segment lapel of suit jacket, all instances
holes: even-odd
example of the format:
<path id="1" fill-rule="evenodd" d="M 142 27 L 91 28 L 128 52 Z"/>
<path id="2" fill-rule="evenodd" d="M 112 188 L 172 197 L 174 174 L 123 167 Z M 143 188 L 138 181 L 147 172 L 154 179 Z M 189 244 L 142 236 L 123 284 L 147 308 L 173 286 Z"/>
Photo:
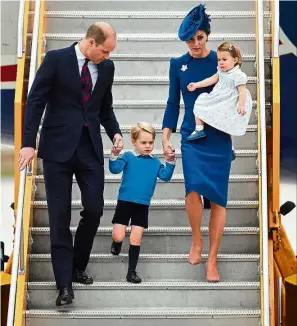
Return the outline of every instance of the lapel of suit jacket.
<path id="1" fill-rule="evenodd" d="M 104 61 L 98 64 L 97 63 L 98 74 L 96 82 L 93 90 L 89 101 L 88 101 L 89 103 L 98 91 L 99 90 L 101 85 L 102 85 L 102 80 L 104 80 L 105 74 L 105 66 Z"/>
<path id="2" fill-rule="evenodd" d="M 70 47 L 69 60 L 69 77 L 74 84 L 75 82 L 75 87 L 80 99 L 83 106 L 85 106 L 85 104 L 82 97 L 82 86 L 80 78 L 80 74 L 79 69 L 78 62 L 75 50 L 75 48 L 74 48 L 77 43 L 77 42 Z"/>

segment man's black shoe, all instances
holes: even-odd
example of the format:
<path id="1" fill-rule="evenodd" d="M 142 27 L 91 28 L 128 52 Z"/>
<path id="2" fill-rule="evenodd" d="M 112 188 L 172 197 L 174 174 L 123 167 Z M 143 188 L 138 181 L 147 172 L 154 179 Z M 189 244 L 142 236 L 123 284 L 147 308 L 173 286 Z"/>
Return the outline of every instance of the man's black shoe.
<path id="1" fill-rule="evenodd" d="M 74 270 L 73 273 L 72 281 L 78 283 L 89 285 L 89 284 L 93 284 L 93 279 L 92 277 L 87 275 L 84 271 Z"/>
<path id="2" fill-rule="evenodd" d="M 67 308 L 73 303 L 72 299 L 73 301 L 74 296 L 72 288 L 69 286 L 61 286 L 59 289 L 59 294 L 56 300 L 56 306 L 60 308 L 63 307 Z"/>
<path id="3" fill-rule="evenodd" d="M 128 282 L 135 283 L 140 283 L 142 282 L 141 278 L 137 275 L 136 271 L 128 271 L 126 278 Z"/>

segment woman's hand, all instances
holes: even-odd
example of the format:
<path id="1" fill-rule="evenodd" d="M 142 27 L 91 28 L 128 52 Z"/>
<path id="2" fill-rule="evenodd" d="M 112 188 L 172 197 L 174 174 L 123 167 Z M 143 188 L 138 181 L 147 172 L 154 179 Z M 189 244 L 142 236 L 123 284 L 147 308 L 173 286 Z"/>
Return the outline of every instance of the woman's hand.
<path id="1" fill-rule="evenodd" d="M 169 140 L 164 140 L 162 141 L 163 151 L 164 155 L 167 161 L 171 161 L 175 160 L 175 150 L 173 146 L 170 142 Z"/>
<path id="2" fill-rule="evenodd" d="M 193 83 L 188 84 L 187 89 L 192 92 L 192 91 L 196 90 L 197 86 L 196 83 L 192 82 Z"/>

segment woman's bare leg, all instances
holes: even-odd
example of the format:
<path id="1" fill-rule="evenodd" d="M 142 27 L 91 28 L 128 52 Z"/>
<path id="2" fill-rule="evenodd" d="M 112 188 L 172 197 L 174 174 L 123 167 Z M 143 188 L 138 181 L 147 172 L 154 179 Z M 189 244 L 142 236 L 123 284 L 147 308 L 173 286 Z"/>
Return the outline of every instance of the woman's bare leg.
<path id="1" fill-rule="evenodd" d="M 206 275 L 207 281 L 211 282 L 215 282 L 219 281 L 219 275 L 217 267 L 217 255 L 219 250 L 221 238 L 223 233 L 225 224 L 226 216 L 226 209 L 218 204 L 211 202 L 211 214 L 209 224 L 209 239 L 210 245 L 208 258 L 206 266 Z"/>
<path id="2" fill-rule="evenodd" d="M 203 126 L 204 125 L 204 121 L 202 121 L 199 117 L 195 116 L 195 122 L 196 126 L 199 125 Z"/>
<path id="3" fill-rule="evenodd" d="M 200 229 L 201 225 L 202 211 L 202 203 L 200 195 L 196 192 L 192 191 L 187 195 L 185 200 L 186 208 L 187 213 L 192 231 L 192 242 L 188 260 L 192 264 L 199 264 L 201 260 L 202 247 L 203 247 L 201 230 Z"/>

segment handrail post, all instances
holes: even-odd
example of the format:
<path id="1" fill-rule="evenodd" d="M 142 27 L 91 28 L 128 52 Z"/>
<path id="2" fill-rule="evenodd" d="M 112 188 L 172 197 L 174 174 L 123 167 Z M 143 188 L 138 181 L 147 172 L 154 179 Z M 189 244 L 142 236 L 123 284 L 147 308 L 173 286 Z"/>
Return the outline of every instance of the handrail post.
<path id="1" fill-rule="evenodd" d="M 269 305 L 270 301 L 269 292 L 270 292 L 269 285 L 269 274 L 268 245 L 268 216 L 267 183 L 267 172 L 266 133 L 265 102 L 265 85 L 264 62 L 264 39 L 263 16 L 263 0 L 257 0 L 257 22 L 258 26 L 257 31 L 257 38 L 258 70 L 259 98 L 258 97 L 259 104 L 259 118 L 260 148 L 261 157 L 260 162 L 261 183 L 260 187 L 261 191 L 261 208 L 260 206 L 261 214 L 260 228 L 261 232 L 261 263 L 262 267 L 261 274 L 262 278 L 261 282 L 263 294 L 262 309 L 262 318 L 263 326 L 270 326 L 270 322 Z"/>
<path id="2" fill-rule="evenodd" d="M 273 3 L 273 57 L 279 57 L 279 0 L 274 0 Z"/>
<path id="3" fill-rule="evenodd" d="M 19 9 L 18 24 L 18 35 L 17 52 L 17 56 L 18 58 L 22 58 L 23 57 L 24 43 L 24 35 L 23 31 L 24 27 L 24 18 L 25 4 L 25 0 L 21 0 L 20 3 Z"/>
<path id="4" fill-rule="evenodd" d="M 278 326 L 282 326 L 282 277 L 279 277 L 278 280 Z"/>
<path id="5" fill-rule="evenodd" d="M 9 304 L 7 322 L 7 326 L 13 326 L 14 320 L 15 304 L 16 296 L 17 280 L 18 274 L 19 258 L 21 242 L 21 237 L 23 218 L 23 208 L 24 200 L 25 184 L 27 167 L 25 169 L 21 171 L 20 178 L 19 194 L 18 199 L 17 214 L 16 225 L 15 238 L 13 256 L 12 272 L 11 277 L 11 282 L 9 300 Z"/>

